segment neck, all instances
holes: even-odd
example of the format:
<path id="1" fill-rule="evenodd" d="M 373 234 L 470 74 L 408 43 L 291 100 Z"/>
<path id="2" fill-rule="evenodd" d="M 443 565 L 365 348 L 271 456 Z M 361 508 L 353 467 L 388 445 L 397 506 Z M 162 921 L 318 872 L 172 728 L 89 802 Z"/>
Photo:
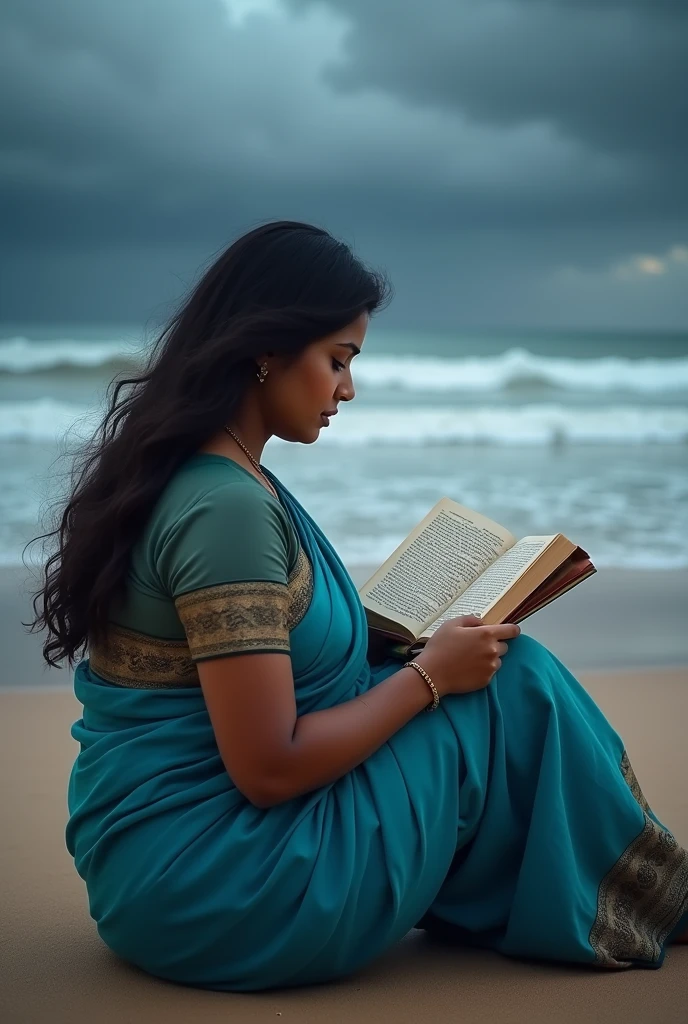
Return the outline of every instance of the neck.
<path id="1" fill-rule="evenodd" d="M 257 462 L 261 461 L 264 448 L 267 441 L 271 435 L 264 423 L 259 410 L 256 406 L 250 407 L 245 406 L 225 424 L 232 430 L 251 453 Z M 205 450 L 232 457 L 238 457 L 247 461 L 247 456 L 231 436 L 223 429 L 214 436 L 205 447 Z"/>

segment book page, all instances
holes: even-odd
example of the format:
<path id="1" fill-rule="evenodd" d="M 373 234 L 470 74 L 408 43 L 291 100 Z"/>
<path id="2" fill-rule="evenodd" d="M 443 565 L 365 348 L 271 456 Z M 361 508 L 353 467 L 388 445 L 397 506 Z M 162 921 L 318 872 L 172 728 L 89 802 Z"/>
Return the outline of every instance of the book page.
<path id="1" fill-rule="evenodd" d="M 515 538 L 500 525 L 444 497 L 418 525 L 359 592 L 364 606 L 394 620 L 416 635 L 453 601 L 503 552 L 515 542 Z"/>
<path id="2" fill-rule="evenodd" d="M 424 636 L 430 636 L 444 622 L 451 618 L 474 614 L 484 615 L 512 586 L 554 540 L 556 536 L 532 536 L 523 538 L 491 564 L 475 582 L 435 621 L 424 632 Z"/>

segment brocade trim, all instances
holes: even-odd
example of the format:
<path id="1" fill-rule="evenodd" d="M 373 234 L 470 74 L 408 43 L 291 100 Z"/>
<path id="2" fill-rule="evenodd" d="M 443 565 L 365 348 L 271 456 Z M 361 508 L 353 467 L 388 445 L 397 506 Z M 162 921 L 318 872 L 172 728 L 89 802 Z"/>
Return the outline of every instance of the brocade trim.
<path id="1" fill-rule="evenodd" d="M 636 800 L 645 812 L 650 812 L 650 807 L 642 791 L 631 764 L 626 751 L 624 751 L 622 756 L 621 765 L 621 771 L 632 793 Z"/>
<path id="2" fill-rule="evenodd" d="M 303 549 L 299 547 L 296 563 L 288 578 L 289 603 L 287 623 L 287 628 L 292 631 L 303 618 L 311 603 L 313 592 L 313 572 L 311 564 Z"/>
<path id="3" fill-rule="evenodd" d="M 662 945 L 688 908 L 688 852 L 680 846 L 672 834 L 654 821 L 647 813 L 649 809 L 625 751 L 620 767 L 632 793 L 643 810 L 645 822 L 642 831 L 629 845 L 601 883 L 598 894 L 597 914 L 589 938 L 598 966 L 614 968 L 629 967 L 635 962 L 655 963 L 660 958 Z"/>
<path id="4" fill-rule="evenodd" d="M 188 645 L 185 640 L 168 640 L 156 638 L 117 626 L 110 625 L 106 640 L 89 648 L 89 663 L 94 672 L 107 681 L 123 686 L 151 689 L 164 688 L 176 688 L 200 685 L 196 668 L 191 658 Z"/>
<path id="5" fill-rule="evenodd" d="M 299 548 L 297 558 L 286 585 L 272 582 L 238 582 L 209 587 L 186 594 L 175 601 L 177 612 L 188 637 L 180 640 L 165 640 L 113 625 L 109 628 L 106 643 L 96 644 L 89 648 L 89 660 L 94 672 L 107 681 L 123 686 L 146 689 L 177 688 L 200 685 L 195 659 L 258 651 L 290 652 L 289 633 L 303 618 L 311 603 L 313 591 L 313 573 L 311 564 L 303 549 Z"/>
<path id="6" fill-rule="evenodd" d="M 193 660 L 197 660 L 253 651 L 289 652 L 289 631 L 288 627 L 289 591 L 285 584 L 262 581 L 243 581 L 212 586 L 187 593 L 175 600 L 176 609 L 184 628 Z"/>

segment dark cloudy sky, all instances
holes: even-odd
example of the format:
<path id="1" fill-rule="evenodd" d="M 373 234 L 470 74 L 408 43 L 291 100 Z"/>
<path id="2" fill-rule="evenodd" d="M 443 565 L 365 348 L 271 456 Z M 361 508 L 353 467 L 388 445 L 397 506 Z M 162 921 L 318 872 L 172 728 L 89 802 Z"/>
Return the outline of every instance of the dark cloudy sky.
<path id="1" fill-rule="evenodd" d="M 388 269 L 397 296 L 385 319 L 394 326 L 688 327 L 688 0 L 316 0 L 4 0 L 0 6 L 1 203 L 0 316 L 3 320 L 136 321 L 156 316 L 192 282 L 199 266 L 236 234 L 266 219 L 289 217 L 316 221 L 350 241 L 364 258 Z"/>

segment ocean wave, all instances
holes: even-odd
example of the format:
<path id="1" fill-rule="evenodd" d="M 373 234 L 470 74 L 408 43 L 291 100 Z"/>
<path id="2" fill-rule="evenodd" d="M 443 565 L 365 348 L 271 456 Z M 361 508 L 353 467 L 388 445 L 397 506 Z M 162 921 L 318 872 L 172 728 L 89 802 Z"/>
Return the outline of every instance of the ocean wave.
<path id="1" fill-rule="evenodd" d="M 571 444 L 611 444 L 632 445 L 657 443 L 674 444 L 688 442 L 688 410 L 624 406 L 601 409 L 580 408 L 553 404 L 507 408 L 501 407 L 445 408 L 347 409 L 342 416 L 320 435 L 320 442 L 336 446 L 400 444 L 418 446 L 442 444 L 512 446 Z"/>
<path id="2" fill-rule="evenodd" d="M 436 357 L 393 356 L 363 357 L 355 364 L 354 377 L 357 383 L 364 387 L 433 392 L 492 392 L 515 391 L 532 388 L 599 393 L 634 393 L 646 395 L 688 390 L 688 357 L 662 359 L 611 357 L 584 359 L 535 355 L 524 349 L 512 349 L 498 356 L 449 359 Z"/>
<path id="3" fill-rule="evenodd" d="M 49 443 L 62 439 L 67 433 L 75 432 L 89 434 L 98 424 L 98 412 L 92 408 L 57 401 L 47 398 L 22 402 L 0 402 L 0 442 Z"/>
<path id="4" fill-rule="evenodd" d="M 0 373 L 29 374 L 64 368 L 103 370 L 108 367 L 137 366 L 142 361 L 143 351 L 140 345 L 128 344 L 121 340 L 109 340 L 94 342 L 83 342 L 67 339 L 58 339 L 47 342 L 33 342 L 22 336 L 0 341 Z"/>
<path id="5" fill-rule="evenodd" d="M 452 358 L 425 356 L 364 355 L 354 363 L 354 380 L 360 388 L 438 393 L 496 393 L 534 389 L 601 394 L 614 393 L 648 395 L 688 391 L 688 357 L 662 359 L 611 357 L 590 359 L 536 355 L 522 348 L 514 348 L 500 355 L 485 357 L 460 357 Z M 68 368 L 92 371 L 102 377 L 124 368 L 136 368 L 143 361 L 144 351 L 142 345 L 116 340 L 87 342 L 65 339 L 46 342 L 32 342 L 22 336 L 0 341 L 0 374 L 29 374 Z"/>
<path id="6" fill-rule="evenodd" d="M 688 409 L 622 406 L 600 409 L 581 408 L 554 404 L 535 404 L 518 407 L 475 407 L 464 409 L 415 407 L 346 409 L 341 416 L 320 434 L 320 443 L 337 447 L 370 445 L 469 445 L 520 446 L 568 444 L 615 444 L 623 445 L 688 443 Z M 99 414 L 95 409 L 45 398 L 31 401 L 0 403 L 0 442 L 46 443 L 61 439 L 66 433 L 87 437 L 97 425 Z M 269 444 L 286 444 L 275 437 Z"/>

